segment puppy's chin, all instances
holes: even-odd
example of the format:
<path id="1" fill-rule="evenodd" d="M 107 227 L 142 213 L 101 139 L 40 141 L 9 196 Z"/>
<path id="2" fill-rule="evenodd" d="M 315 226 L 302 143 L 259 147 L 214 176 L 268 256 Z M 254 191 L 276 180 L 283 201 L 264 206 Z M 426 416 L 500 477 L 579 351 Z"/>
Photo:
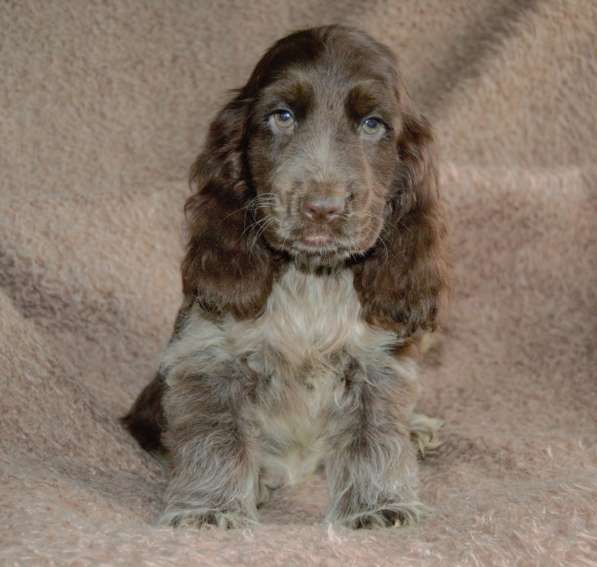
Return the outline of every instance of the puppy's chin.
<path id="1" fill-rule="evenodd" d="M 332 267 L 345 265 L 346 261 L 352 258 L 355 259 L 367 255 L 376 244 L 381 232 L 381 223 L 369 224 L 356 228 L 352 238 L 334 235 L 331 230 L 314 230 L 308 227 L 303 227 L 287 230 L 286 234 L 280 234 L 275 230 L 267 230 L 262 234 L 271 248 L 288 256 L 298 265 L 316 268 L 321 267 Z"/>
<path id="2" fill-rule="evenodd" d="M 349 262 L 357 261 L 371 252 L 377 240 L 374 236 L 359 242 L 352 241 L 348 243 L 339 240 L 321 241 L 323 242 L 299 240 L 292 242 L 288 248 L 287 252 L 297 265 L 306 267 L 311 269 L 324 268 L 336 268 L 344 266 Z"/>
<path id="3" fill-rule="evenodd" d="M 293 243 L 290 249 L 290 254 L 297 264 L 312 267 L 331 267 L 341 265 L 349 256 L 349 251 L 345 248 L 338 245 L 333 242 L 318 243 L 314 242 L 297 241 Z"/>
<path id="4" fill-rule="evenodd" d="M 275 236 L 267 235 L 266 240 L 270 248 L 289 257 L 294 263 L 305 268 L 332 267 L 342 265 L 350 255 L 351 249 L 334 238 L 280 238 Z"/>

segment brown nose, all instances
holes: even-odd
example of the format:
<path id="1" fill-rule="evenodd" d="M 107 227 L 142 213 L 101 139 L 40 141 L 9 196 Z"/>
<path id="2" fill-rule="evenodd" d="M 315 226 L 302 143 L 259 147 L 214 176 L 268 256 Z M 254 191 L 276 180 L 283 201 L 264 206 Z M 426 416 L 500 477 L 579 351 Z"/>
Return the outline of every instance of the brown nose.
<path id="1" fill-rule="evenodd" d="M 311 197 L 306 200 L 303 205 L 303 212 L 306 218 L 312 221 L 323 222 L 329 222 L 339 217 L 344 210 L 344 201 L 343 197 L 329 196 L 323 197 Z"/>

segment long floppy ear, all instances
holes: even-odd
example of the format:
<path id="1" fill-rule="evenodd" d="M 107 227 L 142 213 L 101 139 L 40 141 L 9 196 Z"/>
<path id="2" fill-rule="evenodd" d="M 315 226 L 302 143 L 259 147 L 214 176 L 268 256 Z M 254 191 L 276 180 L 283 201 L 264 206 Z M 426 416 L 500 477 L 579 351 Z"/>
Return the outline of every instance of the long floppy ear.
<path id="1" fill-rule="evenodd" d="M 429 125 L 425 118 L 418 114 L 404 93 L 400 100 L 406 107 L 403 115 L 402 128 L 397 143 L 398 165 L 390 200 L 386 204 L 384 227 L 380 238 L 365 260 L 354 266 L 355 277 L 354 284 L 362 303 L 365 319 L 372 324 L 394 330 L 400 338 L 406 338 L 420 331 L 434 330 L 442 294 L 446 286 L 446 265 L 444 254 L 445 227 L 443 223 L 439 198 L 437 174 L 434 161 L 432 133 Z"/>
<path id="2" fill-rule="evenodd" d="M 248 102 L 241 92 L 220 111 L 210 126 L 205 147 L 192 168 L 191 179 L 195 191 L 184 206 L 188 221 L 189 239 L 181 270 L 184 294 L 198 302 L 205 310 L 217 314 L 231 313 L 238 318 L 254 317 L 261 311 L 271 290 L 275 272 L 272 253 L 256 235 L 254 210 L 251 204 L 253 196 L 243 156 L 243 147 L 245 143 L 245 129 L 249 111 Z"/>

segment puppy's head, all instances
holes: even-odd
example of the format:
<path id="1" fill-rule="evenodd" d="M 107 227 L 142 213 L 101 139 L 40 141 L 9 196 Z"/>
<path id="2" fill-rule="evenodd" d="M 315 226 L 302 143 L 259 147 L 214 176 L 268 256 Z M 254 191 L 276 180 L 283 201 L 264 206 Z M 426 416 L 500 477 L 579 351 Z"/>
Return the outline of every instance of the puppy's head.
<path id="1" fill-rule="evenodd" d="M 191 217 L 191 237 L 183 268 L 184 292 L 195 294 L 207 309 L 231 311 L 238 317 L 254 316 L 262 308 L 281 265 L 288 260 L 327 265 L 349 264 L 355 271 L 355 282 L 368 318 L 380 325 L 413 319 L 404 313 L 404 301 L 412 303 L 417 287 L 434 287 L 425 268 L 422 279 L 415 275 L 426 256 L 433 264 L 434 248 L 440 237 L 436 212 L 437 192 L 430 149 L 431 133 L 425 120 L 416 112 L 406 92 L 391 51 L 362 32 L 333 25 L 294 33 L 275 43 L 258 63 L 247 83 L 221 111 L 211 125 L 206 146 L 194 166 L 192 178 L 198 189 L 186 205 Z M 432 316 L 433 305 L 425 298 L 415 325 Z M 392 305 L 401 303 L 400 314 Z"/>
<path id="2" fill-rule="evenodd" d="M 369 250 L 379 237 L 383 225 L 385 204 L 393 191 L 394 179 L 398 173 L 397 141 L 403 125 L 400 103 L 399 83 L 392 54 L 362 33 L 334 28 L 299 33 L 288 37 L 276 44 L 258 65 L 246 89 L 245 96 L 254 100 L 248 125 L 248 164 L 257 197 L 257 215 L 265 226 L 263 233 L 269 244 L 294 256 L 303 255 L 318 256 L 333 262 Z"/>

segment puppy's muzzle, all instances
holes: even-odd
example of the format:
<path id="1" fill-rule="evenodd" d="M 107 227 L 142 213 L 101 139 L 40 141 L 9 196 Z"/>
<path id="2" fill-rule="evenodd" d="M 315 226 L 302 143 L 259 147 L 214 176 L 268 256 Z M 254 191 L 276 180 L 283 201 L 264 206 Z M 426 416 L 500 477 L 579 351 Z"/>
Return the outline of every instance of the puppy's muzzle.
<path id="1" fill-rule="evenodd" d="M 318 195 L 309 197 L 303 204 L 302 211 L 303 216 L 310 222 L 323 223 L 328 223 L 333 221 L 341 216 L 345 209 L 345 201 L 344 197 L 336 196 L 321 196 Z"/>

